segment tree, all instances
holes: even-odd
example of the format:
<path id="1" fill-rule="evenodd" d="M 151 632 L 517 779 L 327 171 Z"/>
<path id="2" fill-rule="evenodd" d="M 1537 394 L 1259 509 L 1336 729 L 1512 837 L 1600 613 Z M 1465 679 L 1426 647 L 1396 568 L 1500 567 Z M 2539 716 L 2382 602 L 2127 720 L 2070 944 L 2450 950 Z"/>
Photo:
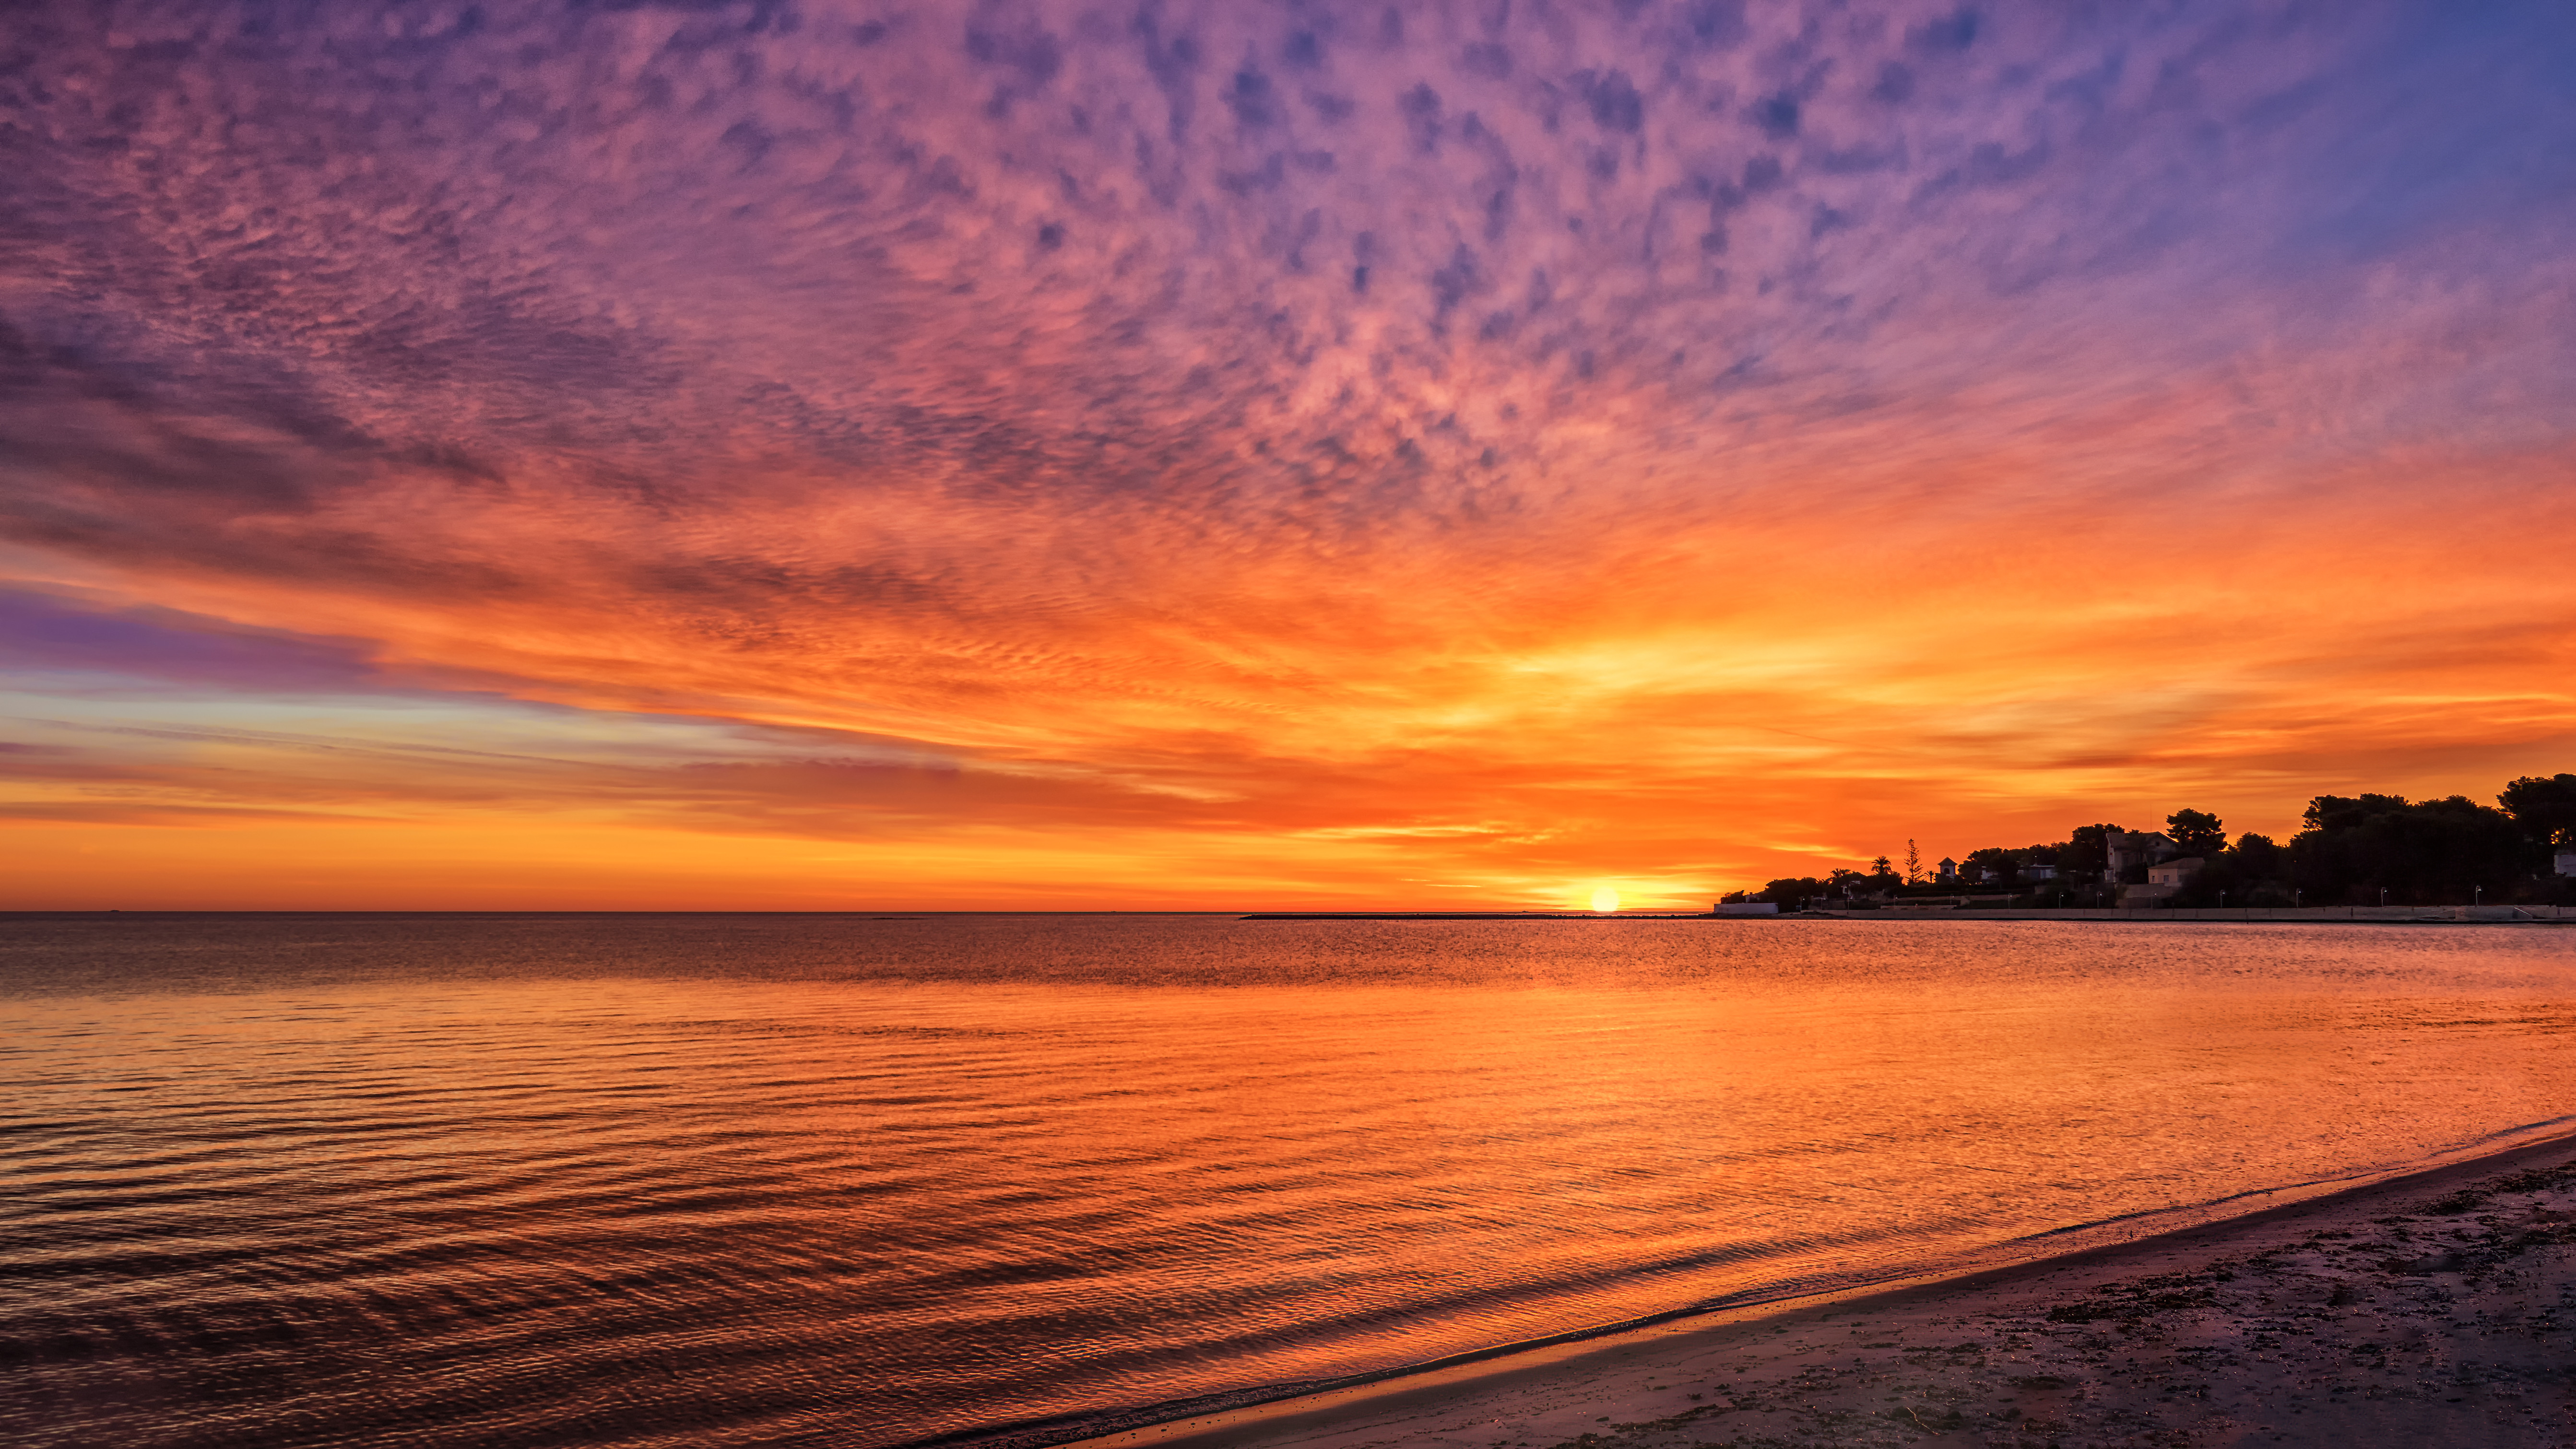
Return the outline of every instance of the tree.
<path id="1" fill-rule="evenodd" d="M 1804 908 L 1809 902 L 1826 896 L 1828 892 L 1824 884 L 1812 877 L 1774 879 L 1751 899 L 1778 903 L 1784 912 L 1794 912 Z"/>
<path id="2" fill-rule="evenodd" d="M 2550 846 L 2576 844 L 2576 774 L 2561 773 L 2551 777 L 2519 777 L 2508 784 L 2497 799 L 2503 810 L 2535 845 Z"/>
<path id="3" fill-rule="evenodd" d="M 2222 821 L 2211 813 L 2182 808 L 2167 817 L 2168 835 L 2183 856 L 2209 859 L 2224 851 L 2227 844 Z"/>
<path id="4" fill-rule="evenodd" d="M 2173 899 L 2176 905 L 2275 907 L 2295 904 L 2292 889 L 2282 877 L 2287 864 L 2280 847 L 2267 837 L 2248 832 L 2236 844 L 2202 856 L 2205 865 L 2187 881 Z"/>
<path id="5" fill-rule="evenodd" d="M 1920 858 L 1915 841 L 1909 837 L 1906 851 L 1904 881 L 1910 885 L 1920 885 L 1923 881 Z"/>
<path id="6" fill-rule="evenodd" d="M 2367 794 L 2355 797 L 2315 796 L 2304 815 L 2306 826 L 2289 846 L 2291 878 L 2312 903 L 2376 904 L 2382 889 L 2393 904 L 2466 903 L 2478 893 L 2504 900 L 2534 872 L 2538 850 L 2512 816 L 2460 796 L 2410 802 L 2402 796 Z"/>
<path id="7" fill-rule="evenodd" d="M 2268 837 L 2260 834 L 2248 832 L 2240 837 L 2230 853 L 2237 868 L 2248 882 L 2279 879 L 2287 865 L 2280 846 Z"/>
<path id="8" fill-rule="evenodd" d="M 1987 847 L 1971 851 L 1961 864 L 1962 873 L 1970 879 L 1987 883 L 2008 885 L 2017 883 L 2020 867 L 2027 852 L 2019 852 L 1999 847 Z"/>
<path id="9" fill-rule="evenodd" d="M 2097 824 L 2076 827 L 2070 840 L 2057 848 L 2058 863 L 2062 871 L 2072 874 L 2102 875 L 2108 868 L 2107 835 L 2121 832 L 2121 827 L 2115 824 Z"/>

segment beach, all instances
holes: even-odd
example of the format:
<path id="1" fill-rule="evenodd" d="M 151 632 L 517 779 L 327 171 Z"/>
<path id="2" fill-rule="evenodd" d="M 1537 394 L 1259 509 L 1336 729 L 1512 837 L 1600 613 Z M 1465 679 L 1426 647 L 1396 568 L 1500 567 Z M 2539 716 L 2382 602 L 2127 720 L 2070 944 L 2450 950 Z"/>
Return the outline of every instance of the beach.
<path id="1" fill-rule="evenodd" d="M 1943 1281 L 1715 1315 L 1322 1395 L 1145 1428 L 1089 1441 L 1103 1449 L 1366 1449 L 1394 1445 L 1497 1449 L 1687 1449 L 1905 1445 L 2054 1449 L 2100 1446 L 2476 1446 L 2491 1449 L 2576 1445 L 2576 1137 L 2557 1140 L 2159 1236 Z"/>

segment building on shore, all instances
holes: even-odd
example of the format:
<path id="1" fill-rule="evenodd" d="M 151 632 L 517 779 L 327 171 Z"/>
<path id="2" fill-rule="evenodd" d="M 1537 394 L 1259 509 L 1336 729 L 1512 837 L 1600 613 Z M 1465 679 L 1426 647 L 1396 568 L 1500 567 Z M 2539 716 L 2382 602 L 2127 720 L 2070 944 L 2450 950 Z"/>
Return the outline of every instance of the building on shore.
<path id="1" fill-rule="evenodd" d="M 2555 873 L 2562 876 L 2576 877 L 2576 848 L 2562 848 L 2557 851 L 2554 860 Z"/>
<path id="2" fill-rule="evenodd" d="M 2205 861 L 2198 857 L 2187 857 L 2162 862 L 2151 866 L 2148 872 L 2148 884 L 2177 887 L 2184 885 L 2205 867 Z"/>
<path id="3" fill-rule="evenodd" d="M 2179 856 L 2180 848 L 2163 832 L 2133 832 L 2111 831 L 2105 837 L 2109 880 L 2117 880 L 2134 867 L 2151 865 Z"/>
<path id="4" fill-rule="evenodd" d="M 2197 856 L 2158 861 L 2148 866 L 2146 883 L 2121 886 L 2117 902 L 2124 907 L 2158 906 L 2178 894 L 2187 882 L 2204 868 L 2206 862 Z"/>

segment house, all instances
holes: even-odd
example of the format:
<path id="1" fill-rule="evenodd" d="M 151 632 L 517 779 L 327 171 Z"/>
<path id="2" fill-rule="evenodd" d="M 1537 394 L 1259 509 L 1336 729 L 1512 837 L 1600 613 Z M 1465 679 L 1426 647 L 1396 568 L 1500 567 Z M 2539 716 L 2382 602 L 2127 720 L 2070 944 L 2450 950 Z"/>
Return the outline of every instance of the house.
<path id="1" fill-rule="evenodd" d="M 1937 878 L 1943 880 L 1956 880 L 1958 864 L 1954 858 L 1943 857 L 1937 864 Z"/>
<path id="2" fill-rule="evenodd" d="M 2018 871 L 2019 879 L 2026 883 L 2053 881 L 2059 877 L 2058 868 L 2052 864 L 2033 863 L 2022 865 Z"/>
<path id="3" fill-rule="evenodd" d="M 2561 848 L 2556 854 L 2554 860 L 2554 868 L 2556 873 L 2563 876 L 2576 876 L 2576 849 Z"/>
<path id="4" fill-rule="evenodd" d="M 2170 838 L 2161 832 L 2131 832 L 2111 831 L 2105 837 L 2109 875 L 2116 880 L 2133 866 L 2153 864 L 2179 855 L 2179 849 Z"/>
<path id="5" fill-rule="evenodd" d="M 2203 858 L 2189 857 L 2161 862 L 2150 867 L 2148 874 L 2150 884 L 2160 886 L 2181 887 L 2206 866 Z"/>

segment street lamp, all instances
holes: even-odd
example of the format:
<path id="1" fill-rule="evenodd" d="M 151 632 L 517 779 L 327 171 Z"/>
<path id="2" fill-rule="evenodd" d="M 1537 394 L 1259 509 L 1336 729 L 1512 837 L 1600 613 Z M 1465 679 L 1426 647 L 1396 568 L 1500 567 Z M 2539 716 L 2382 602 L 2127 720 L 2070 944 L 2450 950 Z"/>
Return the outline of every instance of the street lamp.
<path id="1" fill-rule="evenodd" d="M 2383 908 L 2386 904 L 2387 888 L 2383 887 L 2379 890 L 2380 899 L 2379 903 Z"/>

